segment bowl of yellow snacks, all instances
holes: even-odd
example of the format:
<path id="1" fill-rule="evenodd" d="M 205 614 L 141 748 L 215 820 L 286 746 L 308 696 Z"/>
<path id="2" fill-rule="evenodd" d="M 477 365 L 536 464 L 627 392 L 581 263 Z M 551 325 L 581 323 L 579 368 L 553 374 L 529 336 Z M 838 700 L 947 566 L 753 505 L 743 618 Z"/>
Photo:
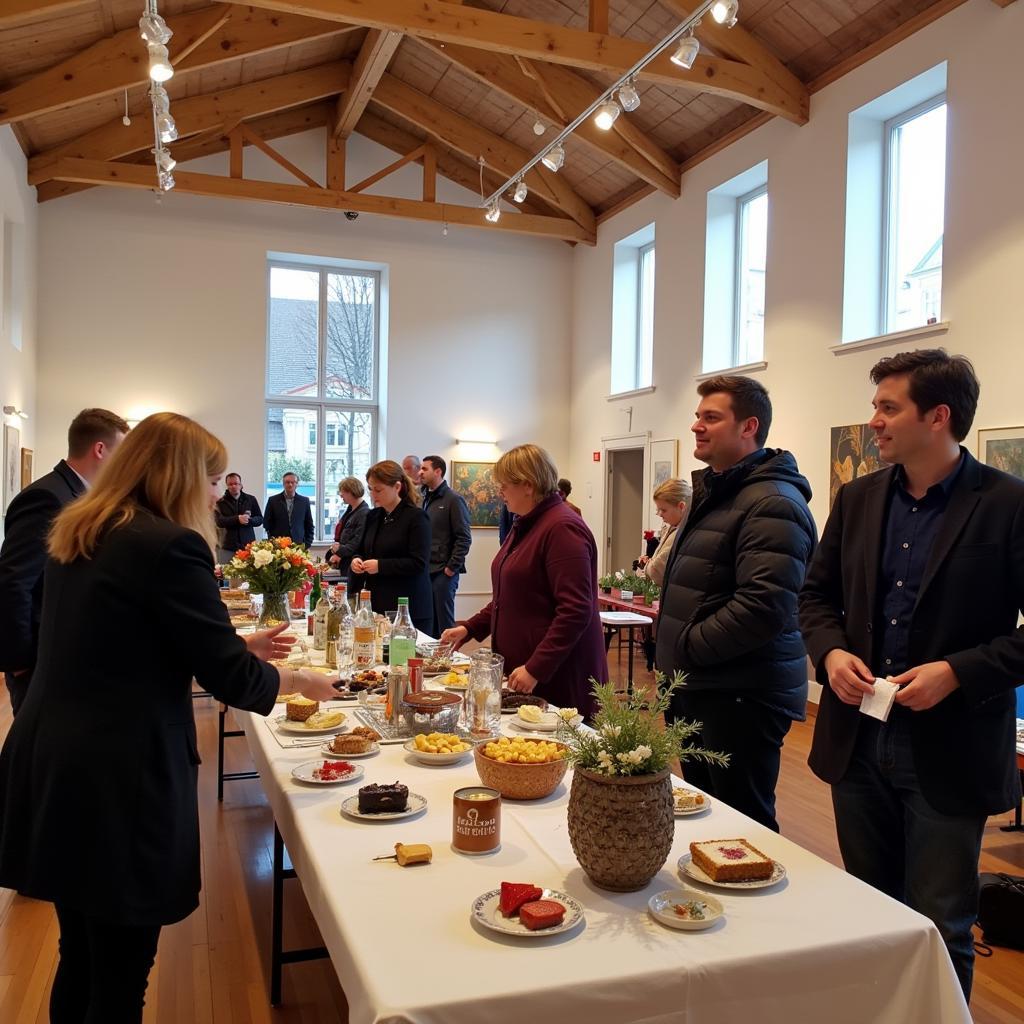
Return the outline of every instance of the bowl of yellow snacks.
<path id="1" fill-rule="evenodd" d="M 437 732 L 426 734 L 420 733 L 403 745 L 405 750 L 412 754 L 421 763 L 433 765 L 447 765 L 454 764 L 462 760 L 472 748 L 473 745 L 456 735 Z"/>
<path id="2" fill-rule="evenodd" d="M 550 740 L 503 736 L 489 742 L 477 744 L 474 749 L 475 762 L 480 778 L 484 785 L 498 790 L 504 798 L 530 800 L 548 796 L 557 788 L 567 771 L 566 748 L 564 744 Z"/>

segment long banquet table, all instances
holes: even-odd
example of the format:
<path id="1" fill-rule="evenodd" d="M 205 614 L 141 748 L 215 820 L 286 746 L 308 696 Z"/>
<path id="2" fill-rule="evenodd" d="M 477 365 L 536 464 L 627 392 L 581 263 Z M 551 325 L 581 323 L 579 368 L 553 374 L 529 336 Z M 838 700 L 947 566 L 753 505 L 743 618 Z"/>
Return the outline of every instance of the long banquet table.
<path id="1" fill-rule="evenodd" d="M 550 798 L 534 802 L 503 801 L 500 852 L 486 857 L 463 857 L 450 849 L 453 790 L 479 781 L 472 758 L 452 767 L 423 767 L 399 745 L 382 745 L 379 755 L 354 762 L 365 767 L 364 779 L 347 785 L 314 787 L 292 780 L 292 767 L 319 757 L 318 747 L 283 749 L 262 717 L 237 711 L 278 827 L 349 1003 L 351 1024 L 410 1022 L 414 1024 L 564 1024 L 569 1018 L 595 1024 L 724 1024 L 728 1022 L 862 1024 L 969 1024 L 970 1018 L 944 946 L 930 921 L 717 801 L 702 815 L 677 818 L 675 843 L 666 865 L 642 892 L 615 895 L 590 884 L 572 852 L 565 820 L 571 773 Z M 747 891 L 708 889 L 725 905 L 725 918 L 703 933 L 672 930 L 654 921 L 645 910 L 652 893 L 681 885 L 675 862 L 693 840 L 742 837 L 784 864 L 789 876 L 775 888 Z M 530 940 L 500 937 L 471 922 L 472 900 L 504 881 L 530 882 L 566 891 L 585 906 L 586 924 L 563 935 Z M 427 812 L 407 820 L 365 823 L 342 818 L 339 804 L 361 785 L 398 779 L 428 799 Z M 390 854 L 397 841 L 432 845 L 433 864 L 406 868 L 372 857 Z"/>

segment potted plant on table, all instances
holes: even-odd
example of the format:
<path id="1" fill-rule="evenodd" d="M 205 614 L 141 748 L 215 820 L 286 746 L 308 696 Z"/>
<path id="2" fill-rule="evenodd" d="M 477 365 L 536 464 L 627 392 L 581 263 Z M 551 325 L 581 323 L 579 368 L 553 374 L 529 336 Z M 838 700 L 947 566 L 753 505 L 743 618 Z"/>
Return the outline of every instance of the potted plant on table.
<path id="1" fill-rule="evenodd" d="M 612 594 L 612 588 L 616 581 L 615 575 L 610 573 L 599 577 L 598 583 L 600 591 L 604 594 Z"/>
<path id="2" fill-rule="evenodd" d="M 633 891 L 643 888 L 663 866 L 673 843 L 675 825 L 670 762 L 697 759 L 727 767 L 730 755 L 706 750 L 690 742 L 702 725 L 681 720 L 665 728 L 658 720 L 670 704 L 672 694 L 684 684 L 683 674 L 676 672 L 669 686 L 662 688 L 665 676 L 656 672 L 657 694 L 652 700 L 636 690 L 631 696 L 616 694 L 612 682 L 593 685 L 599 708 L 591 729 L 581 725 L 559 727 L 558 737 L 567 745 L 566 757 L 574 770 L 568 806 L 568 828 L 573 850 L 583 870 L 598 887 L 614 891 Z"/>
<path id="3" fill-rule="evenodd" d="M 228 563 L 222 567 L 224 573 L 230 577 L 248 583 L 250 592 L 264 595 L 258 626 L 262 628 L 289 620 L 286 595 L 290 591 L 303 587 L 315 574 L 317 570 L 309 558 L 306 548 L 286 536 L 250 542 L 244 549 L 239 549 Z"/>

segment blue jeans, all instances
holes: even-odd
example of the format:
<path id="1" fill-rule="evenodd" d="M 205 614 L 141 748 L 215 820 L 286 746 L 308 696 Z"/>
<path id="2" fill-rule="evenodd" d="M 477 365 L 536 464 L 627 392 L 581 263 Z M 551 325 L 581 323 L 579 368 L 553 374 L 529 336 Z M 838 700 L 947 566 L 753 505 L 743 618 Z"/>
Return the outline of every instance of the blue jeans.
<path id="1" fill-rule="evenodd" d="M 455 620 L 455 595 L 459 582 L 459 574 L 448 577 L 443 570 L 430 575 L 434 609 L 432 637 L 439 638 L 444 630 L 453 627 Z"/>
<path id="2" fill-rule="evenodd" d="M 986 816 L 951 816 L 935 810 L 922 795 L 911 751 L 910 717 L 914 712 L 896 707 L 886 724 L 862 715 L 854 753 L 844 778 L 831 788 L 839 843 L 846 871 L 933 920 L 946 946 L 966 999 L 970 998 L 974 960 L 972 927 L 977 915 L 979 887 L 977 870 Z"/>

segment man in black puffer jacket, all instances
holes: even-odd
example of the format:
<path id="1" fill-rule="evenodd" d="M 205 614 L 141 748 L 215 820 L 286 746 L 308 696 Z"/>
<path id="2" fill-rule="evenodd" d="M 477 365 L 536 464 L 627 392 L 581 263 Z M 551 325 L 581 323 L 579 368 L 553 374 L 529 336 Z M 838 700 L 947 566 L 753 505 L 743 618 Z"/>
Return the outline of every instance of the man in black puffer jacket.
<path id="1" fill-rule="evenodd" d="M 812 491 L 790 452 L 764 447 L 771 421 L 771 402 L 762 384 L 743 376 L 720 376 L 700 383 L 701 400 L 692 430 L 696 438 L 695 457 L 709 465 L 697 481 L 692 511 L 674 546 L 666 570 L 657 629 L 656 666 L 669 677 L 676 669 L 686 673 L 686 685 L 675 694 L 668 717 L 702 721 L 701 744 L 732 755 L 728 769 L 690 761 L 684 766 L 687 780 L 777 832 L 775 793 L 782 744 L 793 720 L 805 718 L 808 683 L 806 655 L 797 620 L 797 600 L 816 541 L 816 529 L 807 504 Z"/>

